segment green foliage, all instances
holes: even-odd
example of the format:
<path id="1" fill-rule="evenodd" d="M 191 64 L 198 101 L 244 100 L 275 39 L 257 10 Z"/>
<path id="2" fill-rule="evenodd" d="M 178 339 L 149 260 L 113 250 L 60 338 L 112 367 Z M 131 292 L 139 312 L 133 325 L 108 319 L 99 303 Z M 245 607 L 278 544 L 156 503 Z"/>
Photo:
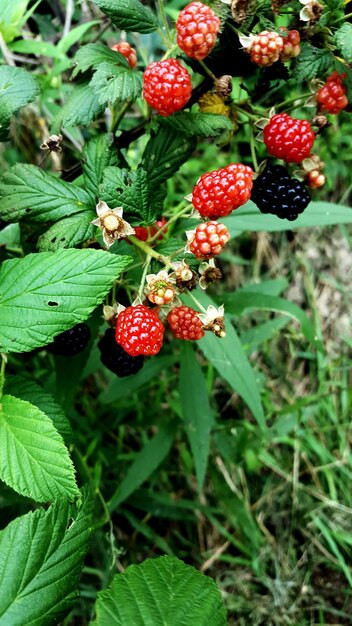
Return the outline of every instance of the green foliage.
<path id="1" fill-rule="evenodd" d="M 143 74 L 122 66 L 114 66 L 110 63 L 101 63 L 90 82 L 90 86 L 94 92 L 99 92 L 99 100 L 100 104 L 113 104 L 117 102 L 134 101 L 141 95 L 142 89 L 142 80 Z"/>
<path id="2" fill-rule="evenodd" d="M 149 33 L 155 31 L 158 26 L 157 20 L 153 13 L 138 0 L 121 0 L 117 3 L 112 0 L 94 0 L 95 4 L 110 18 L 113 24 L 122 30 L 129 31 L 136 31 L 140 33 Z"/>
<path id="3" fill-rule="evenodd" d="M 163 556 L 157 559 L 148 559 L 138 566 L 133 565 L 128 568 L 125 573 L 115 576 L 111 588 L 99 594 L 96 607 L 97 616 L 91 626 L 130 626 L 134 625 L 147 626 L 151 624 L 158 626 L 189 626 L 193 625 L 204 626 L 209 623 L 215 626 L 225 626 L 226 620 L 223 604 L 220 593 L 213 581 L 191 567 L 186 565 L 176 558 Z"/>
<path id="4" fill-rule="evenodd" d="M 80 124 L 86 125 L 98 118 L 98 116 L 102 113 L 104 108 L 100 100 L 100 96 L 88 83 L 82 83 L 76 86 L 72 94 L 54 120 L 52 127 L 53 132 L 57 131 L 62 127 L 67 127 L 76 126 Z"/>
<path id="5" fill-rule="evenodd" d="M 150 185 L 155 186 L 166 181 L 174 174 L 178 171 L 182 164 L 186 162 L 196 147 L 196 141 L 172 130 L 164 127 L 159 127 L 151 136 L 144 151 L 141 165 L 148 175 Z"/>
<path id="6" fill-rule="evenodd" d="M 111 208 L 120 206 L 123 208 L 132 224 L 139 224 L 142 222 L 148 225 L 153 224 L 162 208 L 163 199 L 164 195 L 163 191 L 153 187 L 149 180 L 148 173 L 141 168 L 133 172 L 115 167 L 108 167 L 104 169 L 103 179 L 100 188 L 100 194 L 102 199 L 106 201 Z"/>
<path id="7" fill-rule="evenodd" d="M 24 258 L 9 260 L 2 264 L 0 276 L 2 288 L 0 304 L 0 323 L 2 330 L 0 349 L 3 352 L 24 352 L 49 343 L 59 333 L 86 319 L 110 289 L 114 281 L 130 262 L 129 257 L 110 255 L 105 252 L 93 250 L 59 250 L 55 253 L 46 252 L 28 255 Z"/>
<path id="8" fill-rule="evenodd" d="M 343 57 L 348 63 L 352 62 L 352 23 L 346 23 L 337 30 L 335 37 L 336 43 L 340 50 Z"/>
<path id="9" fill-rule="evenodd" d="M 17 111 L 35 99 L 39 93 L 39 86 L 34 76 L 22 68 L 0 66 L 0 141 L 6 140 L 8 135 L 8 129 L 12 115 Z"/>
<path id="10" fill-rule="evenodd" d="M 29 2 L 28 0 L 0 0 L 0 32 L 5 42 L 9 42 L 19 35 L 19 32 L 22 25 L 24 16 Z M 7 69 L 13 69 L 12 67 Z"/>
<path id="11" fill-rule="evenodd" d="M 233 122 L 223 115 L 208 113 L 193 113 L 181 112 L 169 117 L 161 118 L 160 122 L 180 133 L 191 136 L 218 137 L 222 132 L 233 130 Z"/>
<path id="12" fill-rule="evenodd" d="M 38 238 L 38 251 L 43 252 L 49 251 L 54 252 L 62 248 L 72 248 L 84 242 L 93 237 L 95 229 L 91 222 L 97 215 L 92 211 L 84 211 L 60 220 L 52 226 L 42 235 Z"/>
<path id="13" fill-rule="evenodd" d="M 333 55 L 327 48 L 317 48 L 305 41 L 301 46 L 301 52 L 296 60 L 294 70 L 294 76 L 296 80 L 300 82 L 307 81 L 317 77 L 323 77 L 330 69 L 333 63 Z"/>
<path id="14" fill-rule="evenodd" d="M 76 597 L 75 591 L 82 570 L 84 557 L 88 549 L 88 543 L 92 530 L 92 502 L 85 494 L 83 504 L 77 512 L 73 512 L 65 499 L 58 500 L 46 511 L 39 509 L 18 518 L 9 524 L 0 534 L 0 623 L 9 626 L 20 626 L 24 623 L 33 626 L 48 626 L 60 620 L 72 605 Z"/>
<path id="15" fill-rule="evenodd" d="M 119 163 L 119 158 L 114 145 L 113 136 L 108 134 L 102 134 L 97 137 L 95 137 L 85 144 L 82 153 L 84 185 L 93 197 L 97 197 L 98 189 L 103 177 L 104 170 L 109 166 L 117 166 Z"/>

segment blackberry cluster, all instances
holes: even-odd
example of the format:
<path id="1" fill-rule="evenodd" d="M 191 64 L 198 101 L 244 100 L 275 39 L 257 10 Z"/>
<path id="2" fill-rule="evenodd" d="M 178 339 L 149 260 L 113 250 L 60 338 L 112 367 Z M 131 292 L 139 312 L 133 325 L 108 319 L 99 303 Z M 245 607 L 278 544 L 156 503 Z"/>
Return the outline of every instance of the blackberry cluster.
<path id="1" fill-rule="evenodd" d="M 48 351 L 55 355 L 66 356 L 74 356 L 84 350 L 88 344 L 91 336 L 90 330 L 87 324 L 83 323 L 79 323 L 72 328 L 56 336 L 51 344 L 47 346 Z"/>
<path id="2" fill-rule="evenodd" d="M 128 354 L 120 345 L 116 343 L 115 334 L 115 330 L 112 328 L 108 328 L 103 336 L 98 343 L 98 347 L 100 351 L 100 360 L 107 368 L 119 377 L 125 377 L 135 374 L 140 371 L 144 363 L 144 356 L 137 356 L 133 357 Z"/>
<path id="3" fill-rule="evenodd" d="M 254 182 L 251 197 L 262 213 L 271 213 L 282 219 L 295 220 L 304 210 L 310 202 L 310 195 L 307 189 L 303 183 L 296 179 L 291 177 L 283 166 L 268 164 L 265 169 Z"/>

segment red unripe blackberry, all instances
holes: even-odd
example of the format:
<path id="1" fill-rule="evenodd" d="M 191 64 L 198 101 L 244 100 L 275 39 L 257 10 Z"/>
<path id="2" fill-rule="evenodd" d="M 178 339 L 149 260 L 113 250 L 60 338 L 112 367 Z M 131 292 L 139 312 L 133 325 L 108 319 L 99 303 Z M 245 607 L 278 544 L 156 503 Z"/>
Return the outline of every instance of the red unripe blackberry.
<path id="1" fill-rule="evenodd" d="M 206 260 L 211 258 L 216 255 L 220 254 L 230 237 L 229 231 L 225 225 L 214 221 L 209 222 L 198 225 L 195 231 L 194 236 L 190 243 L 190 250 L 197 258 Z"/>
<path id="2" fill-rule="evenodd" d="M 168 116 L 184 107 L 190 98 L 192 91 L 192 86 L 190 74 L 177 60 L 172 58 L 157 62 L 153 62 L 149 65 L 144 73 L 144 83 L 143 94 L 145 99 L 151 107 L 158 111 L 161 116 Z"/>
<path id="3" fill-rule="evenodd" d="M 189 307 L 183 305 L 183 306 L 173 308 L 168 315 L 167 318 L 171 329 L 176 338 L 186 340 L 200 340 L 204 335 L 203 324 L 196 311 Z"/>
<path id="4" fill-rule="evenodd" d="M 304 159 L 308 157 L 314 144 L 315 135 L 310 124 L 307 120 L 302 120 L 293 118 L 285 113 L 279 113 L 272 116 L 269 122 L 264 128 L 263 132 L 264 136 L 264 142 L 268 151 L 271 155 L 281 159 L 288 163 L 299 163 Z"/>
<path id="5" fill-rule="evenodd" d="M 55 337 L 52 343 L 47 346 L 48 351 L 56 355 L 67 356 L 74 356 L 84 350 L 87 346 L 91 336 L 90 330 L 87 324 L 83 323 L 78 323 L 72 328 L 61 333 Z"/>
<path id="6" fill-rule="evenodd" d="M 247 50 L 249 51 L 252 62 L 262 67 L 268 67 L 272 65 L 277 61 L 278 61 L 284 45 L 283 38 L 275 32 L 267 31 L 262 31 L 262 32 L 254 36 Z"/>
<path id="7" fill-rule="evenodd" d="M 143 367 L 144 361 L 144 356 L 130 356 L 116 341 L 115 336 L 115 332 L 113 328 L 108 328 L 103 336 L 98 343 L 98 348 L 100 352 L 100 359 L 104 366 L 114 373 L 119 377 L 125 377 L 137 373 Z"/>
<path id="8" fill-rule="evenodd" d="M 346 108 L 348 104 L 348 100 L 346 96 L 346 88 L 343 84 L 343 80 L 346 76 L 344 73 L 341 77 L 336 70 L 327 79 L 325 85 L 318 90 L 317 95 L 317 101 L 322 112 L 327 112 L 333 114 L 339 114 L 342 110 Z"/>
<path id="9" fill-rule="evenodd" d="M 135 232 L 134 235 L 135 237 L 142 241 L 146 241 L 150 238 L 154 237 L 158 232 L 166 223 L 167 219 L 163 217 L 162 219 L 155 222 L 155 224 L 149 227 L 138 226 L 133 228 Z M 156 239 L 156 241 L 162 240 L 167 232 L 168 228 L 164 229 Z"/>
<path id="10" fill-rule="evenodd" d="M 131 45 L 127 42 L 119 42 L 111 47 L 111 50 L 116 51 L 123 55 L 127 60 L 129 64 L 131 69 L 133 69 L 137 64 L 137 55 L 135 49 L 131 47 Z"/>
<path id="11" fill-rule="evenodd" d="M 280 54 L 280 60 L 284 62 L 296 57 L 300 54 L 300 33 L 296 30 L 292 30 L 287 32 L 287 34 L 283 33 L 282 35 L 283 41 L 283 48 Z"/>
<path id="12" fill-rule="evenodd" d="M 192 199 L 192 203 L 202 216 L 212 219 L 225 216 L 247 202 L 250 197 L 252 186 L 252 176 L 253 172 L 250 167 L 240 164 L 232 164 L 224 168 L 221 168 L 212 172 L 202 175 L 193 190 Z"/>
<path id="13" fill-rule="evenodd" d="M 189 4 L 180 12 L 176 23 L 177 37 L 177 43 L 181 50 L 189 57 L 197 60 L 201 60 L 205 58 L 213 48 L 216 42 L 217 36 L 220 26 L 220 19 L 209 6 L 197 1 Z"/>
<path id="14" fill-rule="evenodd" d="M 164 327 L 158 316 L 154 311 L 143 305 L 138 305 L 128 307 L 118 315 L 116 327 L 116 341 L 130 356 L 149 355 L 154 355 L 158 353 L 163 343 Z"/>

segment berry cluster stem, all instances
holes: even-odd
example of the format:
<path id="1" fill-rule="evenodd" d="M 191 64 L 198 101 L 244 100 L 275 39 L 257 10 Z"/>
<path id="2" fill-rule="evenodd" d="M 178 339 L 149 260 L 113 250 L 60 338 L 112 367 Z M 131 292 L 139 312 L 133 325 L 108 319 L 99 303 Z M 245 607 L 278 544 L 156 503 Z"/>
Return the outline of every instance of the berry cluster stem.
<path id="1" fill-rule="evenodd" d="M 157 240 L 161 233 L 162 233 L 168 229 L 170 225 L 171 224 L 176 221 L 183 215 L 188 212 L 190 208 L 194 208 L 192 204 L 187 204 L 187 206 L 185 207 L 170 218 L 150 239 L 150 243 L 152 243 L 156 240 Z"/>
<path id="2" fill-rule="evenodd" d="M 120 122 L 131 105 L 131 100 L 126 100 L 126 101 L 118 111 L 115 109 L 112 110 L 112 118 L 110 131 L 114 136 Z"/>
<path id="3" fill-rule="evenodd" d="M 1 357 L 0 376 L 0 399 L 3 393 L 3 389 L 5 382 L 5 369 L 7 361 L 7 359 L 6 354 L 2 353 L 1 352 Z"/>
<path id="4" fill-rule="evenodd" d="M 138 296 L 142 301 L 143 297 L 144 286 L 145 284 L 146 278 L 149 268 L 151 260 L 151 255 L 147 254 L 144 265 L 143 272 L 138 292 Z"/>
<path id="5" fill-rule="evenodd" d="M 207 312 L 205 308 L 203 306 L 197 299 L 191 291 L 187 290 L 186 292 L 188 296 L 192 299 L 194 303 L 202 312 L 206 314 Z"/>
<path id="6" fill-rule="evenodd" d="M 170 266 L 168 258 L 162 255 L 155 251 L 145 242 L 140 240 L 133 235 L 129 235 L 128 239 L 131 243 L 141 250 L 147 255 L 155 259 L 166 266 Z"/>
<path id="7" fill-rule="evenodd" d="M 167 38 L 167 42 L 169 48 L 172 41 L 172 39 L 166 14 L 163 0 L 158 0 L 158 5 L 161 18 L 165 31 Z"/>

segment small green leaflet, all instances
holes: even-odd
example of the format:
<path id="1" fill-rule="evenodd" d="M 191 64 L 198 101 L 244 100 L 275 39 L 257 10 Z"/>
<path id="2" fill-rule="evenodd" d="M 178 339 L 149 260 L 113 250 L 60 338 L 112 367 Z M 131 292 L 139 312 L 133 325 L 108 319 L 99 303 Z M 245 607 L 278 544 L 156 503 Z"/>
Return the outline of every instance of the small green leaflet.
<path id="1" fill-rule="evenodd" d="M 136 32 L 145 34 L 155 31 L 158 27 L 158 22 L 156 16 L 145 6 L 138 0 L 107 0 L 94 0 L 95 4 L 110 18 L 113 24 L 122 30 Z"/>
<path id="2" fill-rule="evenodd" d="M 334 59 L 333 53 L 325 48 L 319 48 L 313 47 L 309 42 L 303 42 L 301 46 L 301 52 L 295 61 L 293 74 L 296 79 L 301 82 L 310 80 L 318 76 L 324 76 L 329 69 L 333 65 Z"/>
<path id="3" fill-rule="evenodd" d="M 16 519 L 0 532 L 0 626 L 50 626 L 61 621 L 77 598 L 77 588 L 92 530 L 92 501 L 83 494 L 83 505 L 77 513 L 63 497 L 47 510 L 40 508 Z"/>
<path id="4" fill-rule="evenodd" d="M 80 72 L 84 73 L 91 68 L 98 68 L 102 63 L 107 63 L 112 66 L 121 65 L 126 68 L 130 68 L 127 59 L 121 54 L 112 50 L 102 43 L 90 43 L 81 47 L 80 47 L 75 56 L 73 61 L 76 63 L 76 67 L 74 68 L 72 76 L 75 77 Z"/>
<path id="5" fill-rule="evenodd" d="M 340 50 L 343 57 L 348 63 L 352 63 L 352 24 L 347 22 L 342 26 L 342 27 L 338 29 L 335 35 L 335 39 L 336 43 Z"/>
<path id="6" fill-rule="evenodd" d="M 233 130 L 233 123 L 227 116 L 210 113 L 196 113 L 180 112 L 168 117 L 160 118 L 160 123 L 172 128 L 176 131 L 185 135 L 194 136 L 215 137 L 219 136 L 222 132 Z"/>
<path id="7" fill-rule="evenodd" d="M 116 102 L 134 101 L 141 95 L 142 87 L 143 73 L 120 66 L 116 66 L 109 63 L 102 63 L 96 71 L 90 82 L 90 86 L 94 92 L 99 93 L 99 101 L 101 105 L 113 104 Z"/>
<path id="8" fill-rule="evenodd" d="M 86 241 L 94 236 L 95 226 L 91 223 L 96 217 L 96 213 L 92 211 L 85 211 L 87 212 L 77 213 L 69 217 L 59 220 L 42 235 L 38 238 L 38 250 L 42 252 L 49 251 L 53 252 L 59 249 L 66 248 L 72 248 Z"/>
<path id="9" fill-rule="evenodd" d="M 185 342 L 181 354 L 180 381 L 180 393 L 182 412 L 185 428 L 190 444 L 194 461 L 197 479 L 198 491 L 201 492 L 203 485 L 207 465 L 210 443 L 210 435 L 212 427 L 214 423 L 214 413 L 210 405 L 208 392 L 205 378 L 202 369 L 197 360 L 195 350 L 188 342 Z"/>
<path id="10" fill-rule="evenodd" d="M 196 148 L 196 140 L 180 133 L 172 130 L 172 128 L 160 126 L 155 133 L 153 133 L 144 150 L 142 161 L 142 165 L 149 177 L 149 184 L 152 186 L 157 185 L 171 178 L 174 173 L 178 171 L 182 164 L 186 162 Z"/>
<path id="11" fill-rule="evenodd" d="M 51 128 L 52 132 L 58 132 L 61 127 L 67 127 L 80 125 L 87 126 L 99 116 L 103 112 L 104 107 L 99 100 L 99 93 L 97 93 L 86 83 L 75 85 L 73 91 L 66 101 L 60 113 L 55 117 Z"/>
<path id="12" fill-rule="evenodd" d="M 0 422 L 0 479 L 20 494 L 31 498 L 38 502 L 46 502 L 61 498 L 72 500 L 79 495 L 74 473 L 74 468 L 67 449 L 62 438 L 54 427 L 52 420 L 34 405 L 10 395 L 4 395 L 1 399 Z"/>
<path id="13" fill-rule="evenodd" d="M 0 141 L 7 139 L 7 130 L 9 126 L 11 117 L 14 113 L 34 100 L 39 93 L 39 85 L 34 76 L 24 69 L 5 65 L 0 65 Z"/>
<path id="14" fill-rule="evenodd" d="M 1 293 L 0 298 L 0 352 L 25 352 L 48 344 L 59 333 L 70 328 L 75 324 L 86 320 L 90 314 L 103 299 L 117 278 L 130 262 L 130 257 L 111 254 L 107 252 L 90 249 L 79 250 L 69 249 L 27 255 L 25 258 L 5 261 L 0 268 Z"/>
<path id="15" fill-rule="evenodd" d="M 107 167 L 104 172 L 103 180 L 100 189 L 100 197 L 112 208 L 121 206 L 127 214 L 123 216 L 134 225 L 139 224 L 143 222 L 147 225 L 153 224 L 162 208 L 165 193 L 161 190 L 157 188 L 151 188 L 148 178 L 148 174 L 141 168 L 135 171 L 131 172 L 114 167 Z"/>
<path id="16" fill-rule="evenodd" d="M 115 166 L 119 165 L 119 157 L 114 143 L 112 134 L 101 134 L 88 141 L 84 146 L 82 152 L 82 157 L 84 184 L 85 188 L 91 193 L 92 197 L 98 198 L 98 189 L 103 177 L 104 170 L 109 166 Z"/>
<path id="17" fill-rule="evenodd" d="M 0 31 L 6 43 L 8 43 L 20 35 L 20 31 L 23 24 L 23 20 L 30 0 L 0 0 Z"/>
<path id="18" fill-rule="evenodd" d="M 0 218 L 9 222 L 15 222 L 24 218 L 31 221 L 54 221 L 92 208 L 93 203 L 89 194 L 84 190 L 70 183 L 65 182 L 33 165 L 25 164 L 16 164 L 10 170 L 5 172 L 0 179 Z"/>
<path id="19" fill-rule="evenodd" d="M 194 568 L 185 564 L 175 557 L 164 556 L 152 559 L 148 559 L 139 565 L 130 565 L 123 574 L 115 575 L 111 587 L 99 593 L 96 605 L 96 618 L 90 626 L 159 626 L 227 626 L 226 613 L 221 594 L 214 581 Z"/>

